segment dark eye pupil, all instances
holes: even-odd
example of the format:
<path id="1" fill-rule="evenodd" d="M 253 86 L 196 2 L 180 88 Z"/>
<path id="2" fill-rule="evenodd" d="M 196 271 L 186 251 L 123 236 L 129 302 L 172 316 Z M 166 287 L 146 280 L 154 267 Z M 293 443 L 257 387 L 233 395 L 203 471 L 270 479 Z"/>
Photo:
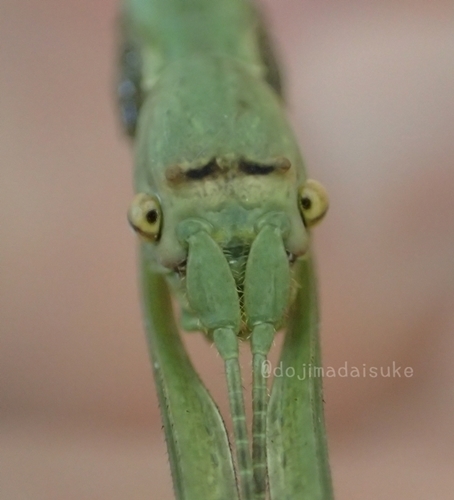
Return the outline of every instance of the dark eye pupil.
<path id="1" fill-rule="evenodd" d="M 304 210 L 308 210 L 311 208 L 312 204 L 312 203 L 311 199 L 307 197 L 303 197 L 301 200 L 301 205 Z"/>
<path id="2" fill-rule="evenodd" d="M 146 219 L 149 224 L 154 224 L 157 222 L 158 218 L 158 214 L 157 210 L 153 209 L 146 213 Z"/>

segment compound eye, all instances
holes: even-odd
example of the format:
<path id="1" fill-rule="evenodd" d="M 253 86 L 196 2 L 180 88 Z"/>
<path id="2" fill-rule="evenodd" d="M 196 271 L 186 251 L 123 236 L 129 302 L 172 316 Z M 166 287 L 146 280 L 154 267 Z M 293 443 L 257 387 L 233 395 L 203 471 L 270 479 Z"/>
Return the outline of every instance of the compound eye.
<path id="1" fill-rule="evenodd" d="M 322 220 L 328 209 L 329 205 L 328 195 L 324 187 L 318 182 L 309 178 L 299 189 L 299 200 L 298 200 L 300 211 L 306 226 L 309 227 L 314 226 Z"/>
<path id="2" fill-rule="evenodd" d="M 138 234 L 147 240 L 154 242 L 159 239 L 162 225 L 162 214 L 160 204 L 156 197 L 150 195 L 145 193 L 138 193 L 134 198 L 131 204 L 127 215 L 129 224 Z"/>

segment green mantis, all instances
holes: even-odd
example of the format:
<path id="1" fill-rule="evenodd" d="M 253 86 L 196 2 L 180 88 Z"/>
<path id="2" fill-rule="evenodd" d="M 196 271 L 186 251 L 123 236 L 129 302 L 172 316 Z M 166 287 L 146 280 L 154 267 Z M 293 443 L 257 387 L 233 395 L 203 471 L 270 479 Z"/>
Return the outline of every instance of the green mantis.
<path id="1" fill-rule="evenodd" d="M 129 222 L 141 239 L 141 266 L 144 314 L 169 453 L 175 492 L 179 499 L 231 500 L 289 499 L 330 500 L 332 496 L 324 430 L 320 380 L 300 377 L 306 363 L 319 364 L 316 298 L 309 243 L 309 228 L 323 218 L 329 202 L 321 184 L 307 179 L 299 149 L 284 112 L 280 92 L 280 78 L 269 41 L 258 13 L 247 0 L 126 0 L 122 17 L 123 43 L 119 100 L 125 129 L 135 142 L 135 196 L 128 213 Z M 178 299 L 183 330 L 203 332 L 215 345 L 224 362 L 232 418 L 236 465 L 232 458 L 222 418 L 183 350 L 169 301 L 168 288 Z M 250 342 L 253 360 L 253 414 L 251 446 L 246 419 L 239 357 L 239 341 Z M 264 367 L 277 330 L 288 326 L 281 361 L 286 375 L 274 381 L 270 399 Z"/>

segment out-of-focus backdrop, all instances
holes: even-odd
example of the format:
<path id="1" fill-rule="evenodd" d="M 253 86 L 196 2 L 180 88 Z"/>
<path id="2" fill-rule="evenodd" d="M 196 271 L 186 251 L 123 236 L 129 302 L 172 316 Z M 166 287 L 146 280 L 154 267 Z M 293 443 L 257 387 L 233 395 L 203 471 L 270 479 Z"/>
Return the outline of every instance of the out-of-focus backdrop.
<path id="1" fill-rule="evenodd" d="M 331 212 L 315 234 L 321 293 L 324 364 L 329 368 L 360 367 L 361 377 L 325 377 L 325 398 L 336 500 L 419 500 L 452 498 L 454 486 L 454 44 L 454 10 L 451 0 L 338 1 L 268 0 L 264 4 L 285 70 L 289 106 L 311 176 L 323 181 L 331 194 Z M 118 126 L 114 100 L 116 1 L 64 2 L 53 0 L 0 0 L 0 498 L 7 500 L 170 500 L 173 494 L 136 291 L 135 239 L 127 227 L 124 216 L 131 197 L 131 151 Z M 224 397 L 222 367 L 214 351 L 194 334 L 187 343 L 217 399 Z M 362 369 L 394 367 L 402 376 L 362 376 Z M 411 378 L 402 374 L 405 367 L 413 369 Z"/>

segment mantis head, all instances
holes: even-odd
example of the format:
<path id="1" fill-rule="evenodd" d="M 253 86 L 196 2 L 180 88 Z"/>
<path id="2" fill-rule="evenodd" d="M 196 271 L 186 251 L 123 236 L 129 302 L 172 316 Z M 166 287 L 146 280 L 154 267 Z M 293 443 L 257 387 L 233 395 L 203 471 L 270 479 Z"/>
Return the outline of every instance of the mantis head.
<path id="1" fill-rule="evenodd" d="M 166 273 L 168 280 L 176 292 L 183 310 L 183 327 L 188 330 L 212 331 L 216 324 L 228 323 L 237 331 L 247 332 L 255 323 L 268 322 L 280 327 L 293 296 L 291 275 L 294 263 L 306 254 L 309 244 L 308 229 L 321 220 L 329 206 L 326 192 L 318 182 L 306 178 L 298 147 L 279 100 L 270 88 L 241 66 L 230 61 L 213 59 L 208 61 L 194 60 L 183 62 L 165 71 L 143 105 L 136 144 L 136 195 L 131 205 L 128 216 L 130 224 L 146 243 L 149 254 L 156 271 Z"/>
<path id="2" fill-rule="evenodd" d="M 300 219 L 295 223 L 292 219 L 292 214 L 277 206 L 266 210 L 262 207 L 246 208 L 236 201 L 201 214 L 184 217 L 174 228 L 170 241 L 176 241 L 182 256 L 173 262 L 164 254 L 159 263 L 160 246 L 164 232 L 166 214 L 162 208 L 158 197 L 145 193 L 136 194 L 127 216 L 130 224 L 150 249 L 150 255 L 153 261 L 158 264 L 158 270 L 164 271 L 179 298 L 183 313 L 182 322 L 185 330 L 202 330 L 210 333 L 217 328 L 229 327 L 246 335 L 255 324 L 270 323 L 279 328 L 285 320 L 286 312 L 294 296 L 292 273 L 295 262 L 306 253 L 308 246 L 308 230 L 322 219 L 328 207 L 328 200 L 324 188 L 315 180 L 307 180 L 298 189 L 294 201 Z"/>

